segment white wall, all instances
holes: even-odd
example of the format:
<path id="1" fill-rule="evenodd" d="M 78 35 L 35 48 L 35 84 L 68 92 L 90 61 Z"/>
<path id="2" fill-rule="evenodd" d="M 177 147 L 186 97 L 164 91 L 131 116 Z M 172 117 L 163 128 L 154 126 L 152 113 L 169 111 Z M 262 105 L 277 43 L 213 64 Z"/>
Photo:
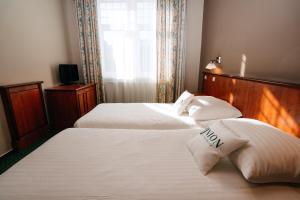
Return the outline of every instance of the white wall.
<path id="1" fill-rule="evenodd" d="M 76 64 L 79 66 L 78 71 L 79 69 L 79 74 L 80 82 L 83 82 L 82 71 L 80 59 L 80 54 L 79 39 L 78 28 L 76 12 L 76 8 L 73 0 L 62 0 L 63 3 L 62 3 L 64 15 L 64 19 L 66 34 L 66 39 L 69 58 L 71 63 Z"/>
<path id="2" fill-rule="evenodd" d="M 58 80 L 57 65 L 60 63 L 66 63 L 70 61 L 67 49 L 68 44 L 66 38 L 67 34 L 65 28 L 63 6 L 63 1 L 59 0 L 1 0 L 0 5 L 0 85 L 7 84 L 39 80 L 44 81 L 43 87 L 45 88 L 57 84 Z M 10 149 L 9 134 L 3 110 L 2 102 L 0 102 L 0 155 L 6 152 Z"/>
<path id="3" fill-rule="evenodd" d="M 186 60 L 185 83 L 185 88 L 191 92 L 196 92 L 198 89 L 198 82 L 200 62 L 201 49 L 202 33 L 202 24 L 203 14 L 204 0 L 187 0 L 187 9 L 186 40 Z"/>
<path id="4" fill-rule="evenodd" d="M 218 56 L 222 56 L 222 64 L 221 62 L 222 73 L 228 74 L 237 75 L 243 72 L 247 77 L 284 82 L 300 83 L 300 67 L 299 63 L 300 47 L 300 0 L 250 0 L 246 1 L 238 0 L 206 0 L 205 4 L 203 36 L 202 63 L 202 71 L 210 60 Z"/>

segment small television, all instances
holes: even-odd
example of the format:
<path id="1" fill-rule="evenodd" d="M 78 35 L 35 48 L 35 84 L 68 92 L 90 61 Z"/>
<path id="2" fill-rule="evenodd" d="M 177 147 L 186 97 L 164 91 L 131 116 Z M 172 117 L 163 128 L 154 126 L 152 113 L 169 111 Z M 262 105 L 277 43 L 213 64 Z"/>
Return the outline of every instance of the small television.
<path id="1" fill-rule="evenodd" d="M 61 64 L 59 65 L 59 69 L 60 79 L 61 83 L 66 84 L 72 84 L 74 82 L 79 80 L 78 69 L 77 65 L 75 64 Z"/>

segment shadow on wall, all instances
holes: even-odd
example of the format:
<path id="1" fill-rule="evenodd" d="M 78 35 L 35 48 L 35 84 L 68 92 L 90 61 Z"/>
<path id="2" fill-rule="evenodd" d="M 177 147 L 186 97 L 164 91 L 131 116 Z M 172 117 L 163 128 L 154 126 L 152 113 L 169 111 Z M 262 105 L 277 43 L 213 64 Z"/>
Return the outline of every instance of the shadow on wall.
<path id="1" fill-rule="evenodd" d="M 59 83 L 60 81 L 59 77 L 59 73 L 58 64 L 56 65 L 52 65 L 50 66 L 51 72 L 51 76 L 53 84 L 54 83 Z"/>

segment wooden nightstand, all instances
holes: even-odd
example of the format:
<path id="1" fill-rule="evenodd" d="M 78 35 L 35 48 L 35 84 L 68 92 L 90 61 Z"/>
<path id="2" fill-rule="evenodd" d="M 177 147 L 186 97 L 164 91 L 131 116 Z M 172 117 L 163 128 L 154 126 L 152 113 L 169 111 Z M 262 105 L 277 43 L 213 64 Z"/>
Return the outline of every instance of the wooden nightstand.
<path id="1" fill-rule="evenodd" d="M 73 127 L 75 121 L 82 116 L 91 110 L 96 106 L 96 89 L 95 84 L 89 84 L 85 85 L 64 85 L 46 89 L 46 98 L 50 124 L 50 128 L 54 130 L 62 130 L 66 128 Z"/>

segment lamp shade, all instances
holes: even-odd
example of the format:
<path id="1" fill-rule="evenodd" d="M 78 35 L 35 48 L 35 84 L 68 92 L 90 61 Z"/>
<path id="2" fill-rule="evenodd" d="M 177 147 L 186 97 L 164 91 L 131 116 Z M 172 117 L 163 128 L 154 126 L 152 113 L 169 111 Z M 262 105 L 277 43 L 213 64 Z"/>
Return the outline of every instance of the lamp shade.
<path id="1" fill-rule="evenodd" d="M 211 69 L 216 69 L 217 68 L 216 64 L 212 61 L 206 66 L 206 69 L 213 70 Z"/>

